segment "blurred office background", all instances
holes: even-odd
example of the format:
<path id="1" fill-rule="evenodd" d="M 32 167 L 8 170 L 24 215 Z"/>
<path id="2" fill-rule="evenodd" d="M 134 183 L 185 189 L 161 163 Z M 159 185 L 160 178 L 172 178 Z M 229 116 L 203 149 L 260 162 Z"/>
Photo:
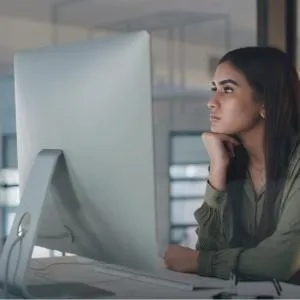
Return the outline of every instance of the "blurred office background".
<path id="1" fill-rule="evenodd" d="M 210 94 L 210 81 L 218 59 L 227 51 L 234 48 L 249 45 L 275 45 L 286 50 L 295 62 L 299 55 L 297 51 L 297 19 L 298 15 L 296 1 L 289 0 L 100 0 L 0 0 L 0 133 L 1 137 L 0 154 L 0 234 L 3 238 L 8 234 L 14 217 L 14 212 L 19 202 L 17 151 L 14 98 L 13 56 L 17 51 L 62 43 L 86 40 L 109 36 L 125 32 L 146 29 L 151 33 L 152 45 L 153 104 L 154 112 L 156 173 L 159 230 L 168 231 L 169 241 L 194 247 L 196 241 L 194 212 L 202 203 L 205 184 L 207 177 L 208 157 L 200 139 L 201 133 L 209 128 L 206 103 Z M 34 256 L 54 255 L 58 253 L 37 247 Z"/>

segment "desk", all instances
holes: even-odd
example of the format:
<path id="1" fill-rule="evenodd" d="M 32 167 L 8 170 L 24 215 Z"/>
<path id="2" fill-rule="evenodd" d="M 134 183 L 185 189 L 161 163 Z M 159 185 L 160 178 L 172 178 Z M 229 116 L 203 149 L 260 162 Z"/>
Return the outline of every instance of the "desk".
<path id="1" fill-rule="evenodd" d="M 84 283 L 114 292 L 116 294 L 110 298 L 192 298 L 210 298 L 215 294 L 222 290 L 229 289 L 231 282 L 217 279 L 200 277 L 196 275 L 182 274 L 166 270 L 161 270 L 157 275 L 174 280 L 179 280 L 186 284 L 196 284 L 204 289 L 192 290 L 182 288 L 178 288 L 147 282 L 140 281 L 130 276 L 122 276 L 110 271 L 106 272 L 101 263 L 99 262 L 75 256 L 60 257 L 37 259 L 33 259 L 27 273 L 27 282 L 30 284 L 36 284 L 66 282 L 79 282 Z M 238 293 L 242 295 L 250 295 L 254 293 L 277 295 L 273 286 L 270 282 L 249 283 L 243 282 L 238 285 Z M 300 294 L 300 287 L 293 285 L 282 283 L 283 293 L 282 298 L 298 298 Z"/>

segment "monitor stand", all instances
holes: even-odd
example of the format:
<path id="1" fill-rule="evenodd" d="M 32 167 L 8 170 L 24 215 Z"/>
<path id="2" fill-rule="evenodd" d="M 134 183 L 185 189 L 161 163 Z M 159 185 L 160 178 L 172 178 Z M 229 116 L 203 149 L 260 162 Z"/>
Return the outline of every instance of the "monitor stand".
<path id="1" fill-rule="evenodd" d="M 47 193 L 53 180 L 54 176 L 63 176 L 67 183 L 65 187 L 69 196 L 76 200 L 76 197 L 71 184 L 64 155 L 62 150 L 52 149 L 45 149 L 38 153 L 22 195 L 19 207 L 18 207 L 11 231 L 4 245 L 0 258 L 0 282 L 1 286 L 4 290 L 4 294 L 8 293 L 17 297 L 34 298 L 98 298 L 111 296 L 115 293 L 77 282 L 56 283 L 37 285 L 27 285 L 25 279 L 26 271 L 32 256 L 32 252 L 37 238 L 39 225 L 43 209 L 47 200 Z"/>

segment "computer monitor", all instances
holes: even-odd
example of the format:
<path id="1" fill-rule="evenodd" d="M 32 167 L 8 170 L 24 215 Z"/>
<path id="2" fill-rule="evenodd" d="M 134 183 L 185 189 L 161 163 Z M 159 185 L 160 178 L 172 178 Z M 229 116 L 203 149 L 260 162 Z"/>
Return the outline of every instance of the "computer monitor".
<path id="1" fill-rule="evenodd" d="M 150 41 L 148 33 L 143 31 L 105 39 L 66 44 L 23 52 L 15 56 L 15 88 L 18 158 L 18 165 L 20 176 L 21 203 L 11 232 L 18 232 L 21 223 L 23 230 L 19 236 L 28 237 L 38 217 L 38 232 L 35 238 L 35 244 L 48 248 L 76 254 L 94 259 L 137 269 L 152 270 L 159 265 L 157 238 L 154 169 L 154 157 L 150 62 Z M 44 203 L 38 204 L 43 193 L 47 195 Z"/>

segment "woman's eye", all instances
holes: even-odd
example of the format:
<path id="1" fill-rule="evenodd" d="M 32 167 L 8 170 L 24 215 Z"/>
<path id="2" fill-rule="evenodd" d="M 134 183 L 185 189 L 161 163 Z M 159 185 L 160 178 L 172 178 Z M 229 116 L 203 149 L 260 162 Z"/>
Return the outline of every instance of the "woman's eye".
<path id="1" fill-rule="evenodd" d="M 224 90 L 225 93 L 228 94 L 232 93 L 233 92 L 233 88 L 229 87 L 225 87 Z"/>
<path id="2" fill-rule="evenodd" d="M 217 90 L 217 88 L 215 87 L 211 87 L 211 92 L 216 92 Z"/>

